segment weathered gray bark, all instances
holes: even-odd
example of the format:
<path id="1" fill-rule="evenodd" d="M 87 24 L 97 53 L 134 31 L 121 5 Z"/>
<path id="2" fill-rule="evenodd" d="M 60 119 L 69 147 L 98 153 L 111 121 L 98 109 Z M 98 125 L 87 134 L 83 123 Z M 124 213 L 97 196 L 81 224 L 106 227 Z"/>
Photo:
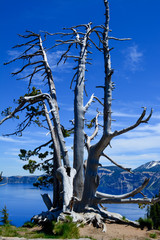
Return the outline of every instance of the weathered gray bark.
<path id="1" fill-rule="evenodd" d="M 111 65 L 111 60 L 109 44 L 109 39 L 123 40 L 116 38 L 109 38 L 109 4 L 107 0 L 104 0 L 105 8 L 105 15 L 106 19 L 105 24 L 103 28 L 104 29 L 103 34 L 103 42 L 102 40 L 103 46 L 104 62 L 105 76 L 105 80 L 103 88 L 104 90 L 104 100 L 103 107 L 104 105 L 103 120 L 103 134 L 100 140 L 96 144 L 91 146 L 88 149 L 88 155 L 86 172 L 83 195 L 80 209 L 86 207 L 93 206 L 97 205 L 99 201 L 99 203 L 105 202 L 111 202 L 107 196 L 103 198 L 101 202 L 101 200 L 94 200 L 98 198 L 96 198 L 96 191 L 99 184 L 99 180 L 98 171 L 99 161 L 101 156 L 108 156 L 102 152 L 109 146 L 111 141 L 113 137 L 117 136 L 131 130 L 135 128 L 142 123 L 147 123 L 150 118 L 152 114 L 152 109 L 149 116 L 145 120 L 144 118 L 146 113 L 146 109 L 144 109 L 140 117 L 135 124 L 125 129 L 112 133 L 111 130 L 112 116 L 111 118 L 112 109 L 111 111 L 112 97 L 112 92 L 114 84 L 111 79 L 113 72 Z M 130 171 L 130 168 L 125 170 Z M 113 202 L 116 201 L 112 198 Z M 134 195 L 132 192 L 132 196 Z M 123 168 L 122 166 L 119 167 Z M 127 40 L 129 39 L 124 39 Z M 116 200 L 119 201 L 121 200 Z"/>
<path id="2" fill-rule="evenodd" d="M 50 130 L 50 133 L 53 145 L 54 151 L 54 159 L 56 159 L 52 161 L 57 163 L 56 164 L 56 165 L 58 169 L 62 164 L 61 163 L 61 154 L 59 146 L 59 142 L 58 144 L 55 133 L 55 130 L 50 119 L 49 114 L 45 103 L 43 100 L 43 106 L 46 119 L 48 126 Z"/>
<path id="3" fill-rule="evenodd" d="M 85 114 L 85 110 L 83 102 L 84 85 L 85 79 L 86 63 L 87 53 L 88 41 L 89 33 L 91 29 L 91 24 L 87 24 L 89 25 L 86 25 L 86 33 L 80 45 L 81 48 L 79 61 L 78 64 L 78 71 L 77 75 L 75 91 L 74 92 L 75 97 L 74 100 L 74 159 L 73 166 L 76 170 L 77 171 L 76 175 L 74 179 L 74 196 L 75 196 L 80 199 L 82 198 L 83 189 L 84 181 L 83 169 L 84 153 L 84 126 Z"/>
<path id="4" fill-rule="evenodd" d="M 59 197 L 60 199 L 60 194 L 59 190 L 60 188 L 58 180 L 56 177 L 56 172 L 58 168 L 62 166 L 61 159 L 61 154 L 59 144 L 56 138 L 55 131 L 54 129 L 51 121 L 49 115 L 45 102 L 43 100 L 43 106 L 46 119 L 48 126 L 50 130 L 50 133 L 52 141 L 54 151 L 53 156 L 53 169 L 52 173 L 53 177 L 53 203 L 52 205 L 54 208 L 59 206 L 60 204 Z"/>
<path id="5" fill-rule="evenodd" d="M 135 189 L 131 192 L 125 194 L 119 195 L 115 195 L 107 194 L 96 191 L 96 196 L 97 198 L 101 198 L 105 199 L 103 198 L 110 199 L 125 199 L 130 197 L 134 197 L 135 195 L 139 193 L 146 187 L 149 182 L 149 179 L 146 178 L 144 182 L 141 186 L 136 189 Z"/>
<path id="6" fill-rule="evenodd" d="M 105 13 L 106 19 L 104 31 L 103 36 L 103 43 L 104 61 L 105 73 L 104 94 L 104 107 L 103 120 L 104 124 L 103 129 L 103 135 L 99 142 L 96 144 L 90 147 L 87 163 L 86 175 L 85 180 L 83 196 L 82 201 L 82 205 L 91 206 L 93 205 L 93 201 L 96 191 L 97 188 L 99 184 L 99 177 L 97 173 L 98 168 L 99 164 L 99 161 L 101 154 L 105 148 L 109 145 L 111 138 L 110 136 L 111 132 L 111 114 L 112 92 L 112 86 L 111 77 L 112 73 L 110 56 L 108 39 L 109 29 L 109 10 L 108 1 L 105 1 L 106 12 Z"/>
<path id="7" fill-rule="evenodd" d="M 68 167 L 64 168 L 65 167 L 61 167 L 57 169 L 56 175 L 59 180 L 61 183 L 63 187 L 63 192 L 60 194 L 62 194 L 63 202 L 63 211 L 70 211 L 70 202 L 73 196 L 73 180 L 76 173 L 76 170 L 73 168 Z"/>
<path id="8" fill-rule="evenodd" d="M 49 194 L 41 194 L 41 195 L 46 206 L 49 211 L 53 206 L 52 202 L 49 196 L 47 195 Z"/>
<path id="9" fill-rule="evenodd" d="M 107 203 L 122 204 L 129 204 L 133 203 L 140 204 L 154 204 L 160 201 L 159 197 L 157 198 L 150 199 L 148 198 L 140 198 L 136 199 L 132 198 L 128 199 L 112 198 L 114 199 L 106 198 L 103 199 L 103 198 L 100 199 L 96 198 L 92 201 L 96 204 L 102 203 L 102 204 L 106 203 L 107 205 Z"/>

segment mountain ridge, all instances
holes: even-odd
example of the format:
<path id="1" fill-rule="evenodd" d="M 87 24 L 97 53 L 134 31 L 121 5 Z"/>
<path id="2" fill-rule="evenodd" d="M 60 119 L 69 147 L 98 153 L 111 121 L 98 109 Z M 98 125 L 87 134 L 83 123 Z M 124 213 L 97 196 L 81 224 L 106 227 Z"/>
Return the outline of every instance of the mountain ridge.
<path id="1" fill-rule="evenodd" d="M 152 197 L 159 193 L 160 187 L 160 161 L 152 161 L 147 163 L 146 163 L 138 167 L 133 170 L 133 174 L 127 172 L 115 166 L 112 167 L 108 166 L 104 167 L 104 166 L 99 168 L 100 182 L 100 184 L 97 190 L 112 194 L 123 194 L 131 191 L 138 187 L 143 183 L 146 178 L 150 179 L 149 183 L 146 187 L 142 192 L 146 195 L 150 197 Z"/>
<path id="2" fill-rule="evenodd" d="M 149 162 L 144 164 L 134 169 L 132 174 L 116 166 L 105 166 L 99 167 L 98 172 L 100 179 L 100 184 L 98 188 L 98 192 L 99 191 L 110 194 L 123 194 L 131 191 L 138 187 L 143 183 L 146 178 L 150 178 L 149 184 L 147 186 L 142 192 L 149 197 L 152 197 L 159 193 L 160 189 L 160 161 L 151 161 Z M 27 176 L 16 176 L 4 177 L 4 181 L 0 183 L 6 182 L 10 184 L 32 184 L 37 181 L 37 180 L 39 176 L 31 175 Z"/>

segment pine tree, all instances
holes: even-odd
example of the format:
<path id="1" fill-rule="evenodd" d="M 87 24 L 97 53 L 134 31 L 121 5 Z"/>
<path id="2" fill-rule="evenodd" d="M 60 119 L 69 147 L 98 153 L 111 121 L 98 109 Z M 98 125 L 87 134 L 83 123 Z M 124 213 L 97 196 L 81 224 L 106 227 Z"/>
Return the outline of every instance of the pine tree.
<path id="1" fill-rule="evenodd" d="M 158 229 L 160 226 L 160 202 L 159 202 L 155 203 L 156 204 L 150 206 L 147 211 L 147 217 L 152 219 L 153 223 L 153 227 L 156 229 Z"/>
<path id="2" fill-rule="evenodd" d="M 2 219 L 0 222 L 4 223 L 2 224 L 5 225 L 9 225 L 11 221 L 10 219 L 9 221 L 9 215 L 8 211 L 6 207 L 6 204 L 3 209 L 1 210 L 3 211 L 0 211 L 2 215 L 1 219 Z"/>

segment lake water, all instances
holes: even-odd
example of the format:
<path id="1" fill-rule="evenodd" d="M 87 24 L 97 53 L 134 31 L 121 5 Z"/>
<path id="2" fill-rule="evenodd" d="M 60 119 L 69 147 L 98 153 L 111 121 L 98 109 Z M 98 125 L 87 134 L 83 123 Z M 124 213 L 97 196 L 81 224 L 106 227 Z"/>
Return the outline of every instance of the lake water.
<path id="1" fill-rule="evenodd" d="M 35 188 L 30 184 L 6 184 L 8 185 L 0 186 L 0 211 L 6 205 L 9 215 L 9 219 L 12 220 L 12 224 L 16 226 L 22 226 L 24 222 L 29 221 L 32 217 L 32 216 L 47 210 L 47 209 L 41 197 L 41 194 L 46 193 L 50 194 L 51 197 L 53 193 L 49 190 L 42 190 Z M 131 220 L 136 220 L 140 218 L 138 217 L 143 217 L 146 213 L 146 209 L 139 209 L 138 205 L 132 204 L 119 205 L 117 204 L 107 204 L 107 209 L 108 211 L 120 213 L 123 216 Z"/>

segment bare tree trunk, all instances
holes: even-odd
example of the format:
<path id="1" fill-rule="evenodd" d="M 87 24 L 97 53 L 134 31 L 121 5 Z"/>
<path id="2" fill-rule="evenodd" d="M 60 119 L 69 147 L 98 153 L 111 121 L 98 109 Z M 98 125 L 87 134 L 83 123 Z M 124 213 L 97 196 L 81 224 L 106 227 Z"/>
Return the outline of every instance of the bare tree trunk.
<path id="1" fill-rule="evenodd" d="M 95 151 L 95 147 L 92 146 L 90 149 L 89 154 L 87 161 L 87 166 L 85 178 L 84 187 L 83 195 L 82 200 L 79 207 L 79 211 L 80 211 L 84 208 L 93 207 L 93 203 L 92 201 L 94 198 L 97 188 L 99 184 L 99 177 L 97 174 L 97 170 L 99 163 L 99 158 L 96 153 Z"/>
<path id="2" fill-rule="evenodd" d="M 56 173 L 57 177 L 61 183 L 63 187 L 62 195 L 63 203 L 63 211 L 70 211 L 70 202 L 73 196 L 73 179 L 76 173 L 76 170 L 74 168 L 66 167 L 61 167 L 59 168 L 58 168 Z"/>
<path id="3" fill-rule="evenodd" d="M 53 79 L 52 72 L 48 62 L 46 53 L 43 47 L 42 40 L 40 36 L 39 37 L 39 43 L 42 54 L 42 55 L 44 62 L 45 71 L 47 76 L 49 89 L 50 89 L 50 95 L 52 100 L 49 101 L 50 106 L 51 110 L 50 110 L 53 117 L 53 119 L 55 130 L 56 138 L 58 141 L 57 145 L 58 143 L 60 146 L 62 155 L 64 163 L 64 165 L 69 166 L 70 166 L 69 161 L 68 152 L 66 148 L 64 138 L 61 129 L 60 121 L 58 104 L 57 103 L 56 90 L 55 85 Z"/>
<path id="4" fill-rule="evenodd" d="M 112 120 L 111 115 L 112 93 L 112 84 L 111 77 L 113 72 L 111 68 L 111 59 L 109 45 L 109 5 L 108 1 L 104 0 L 105 6 L 105 15 L 106 19 L 105 23 L 105 27 L 103 35 L 103 44 L 104 60 L 105 76 L 104 95 L 104 117 L 103 115 L 104 121 L 104 134 L 107 138 L 110 135 L 111 131 L 111 122 Z"/>
<path id="5" fill-rule="evenodd" d="M 74 107 L 74 156 L 74 160 L 73 167 L 77 170 L 76 175 L 74 179 L 74 196 L 80 199 L 82 198 L 83 189 L 84 183 L 83 166 L 84 156 L 84 126 L 85 110 L 83 102 L 84 85 L 85 77 L 86 65 L 87 49 L 88 33 L 91 29 L 90 25 L 92 24 L 88 24 L 87 27 L 86 33 L 82 42 L 80 55 L 78 67 L 78 72 L 76 82 L 75 92 Z"/>
<path id="6" fill-rule="evenodd" d="M 57 141 L 54 129 L 51 121 L 49 115 L 45 102 L 43 100 L 43 103 L 44 111 L 47 123 L 50 130 L 50 133 L 52 140 L 54 151 L 54 159 L 53 163 L 56 163 L 57 168 L 58 168 L 62 165 L 61 162 L 61 155 L 59 145 Z"/>
<path id="7" fill-rule="evenodd" d="M 83 195 L 80 209 L 86 207 L 95 207 L 95 201 L 93 201 L 95 197 L 96 192 L 99 185 L 99 177 L 97 172 L 98 172 L 99 161 L 102 151 L 101 152 L 102 148 L 101 144 L 102 140 L 101 138 L 101 142 L 94 145 L 90 147 L 89 153 L 88 155 L 86 173 L 85 178 Z M 107 140 L 106 138 L 105 144 L 109 144 L 110 140 L 110 138 L 108 138 Z"/>
<path id="8" fill-rule="evenodd" d="M 60 203 L 59 202 L 59 194 L 60 196 L 59 187 L 59 183 L 57 178 L 56 177 L 56 172 L 58 168 L 62 166 L 61 161 L 61 156 L 59 144 L 56 138 L 54 129 L 50 119 L 49 114 L 45 103 L 43 100 L 43 103 L 44 111 L 48 126 L 49 126 L 51 138 L 52 138 L 52 142 L 54 151 L 53 162 L 53 194 L 53 206 L 54 208 L 58 207 Z"/>
<path id="9" fill-rule="evenodd" d="M 110 135 L 111 131 L 111 114 L 112 92 L 112 86 L 111 77 L 112 73 L 111 68 L 111 63 L 109 49 L 108 41 L 109 25 L 109 10 L 108 1 L 104 1 L 105 3 L 106 10 L 105 14 L 106 18 L 105 26 L 103 36 L 103 43 L 104 61 L 105 73 L 104 94 L 104 108 L 103 119 L 104 123 L 103 130 L 103 135 L 99 142 L 96 144 L 90 147 L 89 152 L 87 163 L 86 175 L 85 179 L 83 196 L 82 201 L 82 205 L 86 206 L 84 207 L 92 206 L 93 202 L 93 199 L 96 193 L 97 188 L 99 184 L 99 177 L 97 171 L 98 171 L 99 161 L 101 154 L 105 148 L 109 145 L 111 139 Z"/>

